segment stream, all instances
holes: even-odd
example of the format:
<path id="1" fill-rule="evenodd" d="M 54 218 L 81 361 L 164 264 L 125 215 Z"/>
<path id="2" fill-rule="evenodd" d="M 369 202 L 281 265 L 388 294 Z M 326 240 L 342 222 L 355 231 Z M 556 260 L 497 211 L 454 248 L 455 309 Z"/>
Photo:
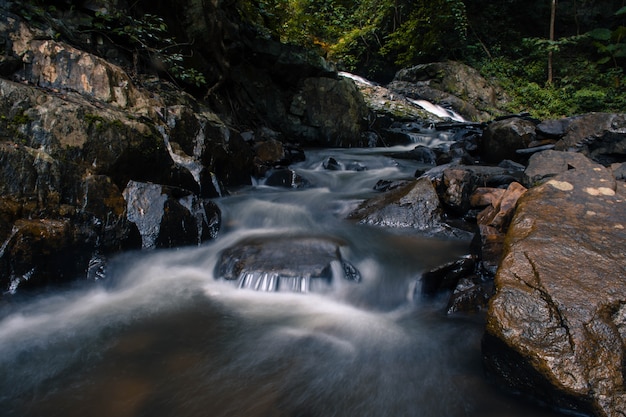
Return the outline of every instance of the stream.
<path id="1" fill-rule="evenodd" d="M 446 297 L 426 299 L 415 291 L 421 272 L 467 254 L 470 240 L 362 225 L 344 219 L 362 200 L 376 194 L 373 187 L 379 179 L 411 178 L 419 165 L 416 161 L 390 159 L 384 153 L 410 149 L 415 145 L 393 148 L 307 150 L 307 160 L 291 167 L 311 185 L 300 189 L 264 186 L 263 180 L 215 200 L 222 211 L 223 225 L 218 239 L 198 247 L 126 253 L 110 261 L 105 279 L 37 293 L 18 294 L 0 299 L 0 415 L 7 417 L 99 417 L 178 416 L 315 417 L 348 416 L 499 417 L 554 416 L 558 415 L 500 391 L 484 377 L 479 346 L 484 324 L 483 315 L 445 315 Z M 305 293 L 253 291 L 214 276 L 220 253 L 245 238 L 259 236 L 283 236 L 296 234 L 327 237 L 342 240 L 341 255 L 361 272 L 360 282 L 338 279 L 321 291 Z M 435 132 L 421 139 L 429 146 L 446 145 L 447 135 Z M 327 170 L 322 166 L 330 155 L 345 169 Z"/>

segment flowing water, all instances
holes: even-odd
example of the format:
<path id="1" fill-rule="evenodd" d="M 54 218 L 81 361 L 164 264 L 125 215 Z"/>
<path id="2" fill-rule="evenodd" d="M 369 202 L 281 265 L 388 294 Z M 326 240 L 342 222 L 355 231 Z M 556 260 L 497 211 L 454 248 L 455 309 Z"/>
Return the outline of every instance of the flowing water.
<path id="1" fill-rule="evenodd" d="M 485 379 L 481 365 L 480 342 L 483 326 L 481 316 L 445 316 L 445 298 L 427 300 L 413 293 L 421 272 L 467 253 L 469 242 L 417 233 L 364 226 L 343 219 L 363 199 L 374 194 L 372 187 L 379 180 L 412 177 L 417 163 L 382 156 L 389 149 L 313 150 L 295 168 L 312 186 L 302 189 L 271 188 L 260 183 L 216 200 L 223 212 L 223 228 L 218 239 L 201 247 L 128 253 L 112 261 L 103 280 L 39 294 L 19 295 L 0 299 L 0 415 L 8 417 L 124 417 L 277 416 L 294 417 L 369 416 L 496 417 L 549 416 L 554 415 L 502 393 Z M 239 289 L 213 275 L 219 252 L 248 236 L 282 236 L 291 234 L 325 236 L 342 239 L 342 257 L 361 270 L 362 282 L 336 280 L 330 289 L 320 293 L 270 293 Z M 331 155 L 344 167 L 359 166 L 368 170 L 323 170 L 322 164 Z"/>

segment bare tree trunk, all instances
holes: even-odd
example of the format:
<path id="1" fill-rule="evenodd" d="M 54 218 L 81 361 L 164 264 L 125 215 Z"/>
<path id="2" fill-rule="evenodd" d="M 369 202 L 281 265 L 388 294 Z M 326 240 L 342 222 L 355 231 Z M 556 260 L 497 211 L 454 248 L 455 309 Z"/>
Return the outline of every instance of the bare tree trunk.
<path id="1" fill-rule="evenodd" d="M 554 39 L 555 19 L 556 13 L 557 0 L 552 0 L 551 11 L 549 40 L 553 43 Z M 548 76 L 547 83 L 552 85 L 553 79 L 553 52 L 551 48 L 548 53 Z M 550 44 L 550 49 L 552 46 Z"/>

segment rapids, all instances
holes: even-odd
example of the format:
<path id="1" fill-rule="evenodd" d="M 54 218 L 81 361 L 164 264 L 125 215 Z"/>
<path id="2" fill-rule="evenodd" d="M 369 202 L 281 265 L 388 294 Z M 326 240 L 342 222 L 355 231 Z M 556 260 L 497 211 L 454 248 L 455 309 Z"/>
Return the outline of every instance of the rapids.
<path id="1" fill-rule="evenodd" d="M 445 299 L 424 299 L 414 292 L 420 273 L 468 252 L 469 241 L 420 233 L 362 226 L 343 219 L 364 198 L 374 195 L 372 188 L 378 180 L 410 178 L 418 167 L 417 162 L 390 159 L 382 154 L 400 149 L 332 149 L 307 152 L 307 160 L 292 167 L 313 185 L 299 190 L 265 186 L 262 181 L 215 200 L 223 212 L 223 228 L 217 240 L 199 247 L 127 253 L 109 263 L 104 279 L 34 294 L 20 294 L 0 299 L 0 415 L 7 417 L 125 417 L 276 416 L 301 417 L 361 416 L 497 417 L 548 416 L 554 415 L 502 393 L 485 379 L 482 372 L 480 346 L 483 324 L 481 316 L 445 316 Z M 219 253 L 247 236 L 302 234 L 337 237 L 348 243 L 342 247 L 342 256 L 360 270 L 362 282 L 336 280 L 329 290 L 319 293 L 272 293 L 241 290 L 213 275 Z M 367 170 L 324 170 L 323 163 L 331 155 L 344 168 L 356 163 Z M 432 134 L 426 145 L 446 146 L 447 136 Z"/>

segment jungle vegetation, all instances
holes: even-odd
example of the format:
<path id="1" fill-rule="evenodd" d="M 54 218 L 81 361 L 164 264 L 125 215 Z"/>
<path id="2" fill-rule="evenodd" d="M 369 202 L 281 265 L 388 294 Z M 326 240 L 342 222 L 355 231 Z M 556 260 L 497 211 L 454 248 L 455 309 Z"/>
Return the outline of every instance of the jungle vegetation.
<path id="1" fill-rule="evenodd" d="M 344 69 L 380 82 L 389 81 L 399 68 L 441 60 L 458 60 L 477 68 L 486 76 L 496 78 L 513 98 L 510 110 L 514 112 L 527 110 L 539 117 L 555 117 L 593 111 L 626 111 L 626 2 L 622 0 L 514 0 L 357 0 L 249 0 L 258 12 L 258 22 L 281 41 L 315 48 Z"/>

